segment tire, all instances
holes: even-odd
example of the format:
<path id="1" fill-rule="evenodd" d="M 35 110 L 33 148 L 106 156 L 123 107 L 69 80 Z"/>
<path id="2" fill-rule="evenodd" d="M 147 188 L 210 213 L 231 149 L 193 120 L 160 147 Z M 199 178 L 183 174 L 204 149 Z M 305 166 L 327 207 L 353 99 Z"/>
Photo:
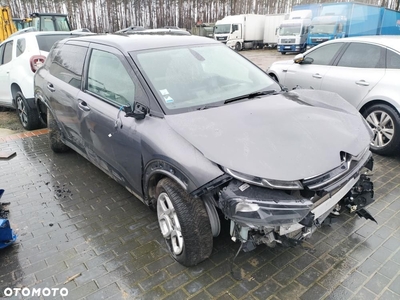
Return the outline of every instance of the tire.
<path id="1" fill-rule="evenodd" d="M 376 104 L 369 107 L 363 112 L 363 116 L 367 121 L 374 133 L 373 141 L 372 142 L 370 148 L 372 152 L 383 155 L 390 155 L 398 153 L 400 145 L 400 118 L 398 113 L 393 108 L 388 105 L 384 104 Z"/>
<path id="2" fill-rule="evenodd" d="M 37 111 L 30 108 L 22 92 L 18 91 L 16 94 L 15 99 L 17 108 L 16 111 L 19 119 L 23 127 L 27 130 L 32 130 L 40 128 L 42 124 L 41 124 L 38 113 Z"/>
<path id="3" fill-rule="evenodd" d="M 281 52 L 282 55 L 285 55 L 287 53 L 285 52 Z"/>
<path id="4" fill-rule="evenodd" d="M 69 150 L 69 147 L 65 145 L 62 141 L 61 136 L 62 138 L 61 132 L 55 120 L 50 112 L 49 108 L 47 111 L 47 121 L 49 132 L 49 139 L 50 147 L 54 153 L 61 153 L 65 152 Z"/>
<path id="5" fill-rule="evenodd" d="M 242 49 L 241 43 L 237 42 L 235 45 L 235 50 L 237 51 L 241 51 Z"/>
<path id="6" fill-rule="evenodd" d="M 157 201 L 157 214 L 161 232 L 165 240 L 171 255 L 176 261 L 183 265 L 188 267 L 196 265 L 209 257 L 212 251 L 213 243 L 213 239 L 210 222 L 207 214 L 205 206 L 201 199 L 192 197 L 185 192 L 178 184 L 169 178 L 164 178 L 158 182 L 156 189 Z"/>

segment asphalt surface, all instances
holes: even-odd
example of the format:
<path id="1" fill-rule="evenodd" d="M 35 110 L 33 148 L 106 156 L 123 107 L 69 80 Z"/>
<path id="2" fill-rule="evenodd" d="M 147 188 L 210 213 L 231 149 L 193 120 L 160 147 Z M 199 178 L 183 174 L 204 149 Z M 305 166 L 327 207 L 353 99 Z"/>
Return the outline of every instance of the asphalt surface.
<path id="1" fill-rule="evenodd" d="M 214 248 L 211 257 L 197 266 L 186 268 L 175 262 L 168 253 L 158 226 L 157 215 L 100 170 L 73 151 L 63 154 L 55 154 L 51 151 L 45 133 L 29 137 L 4 140 L 0 145 L 0 151 L 16 151 L 17 155 L 9 160 L 0 160 L 0 188 L 6 189 L 1 202 L 11 202 L 9 219 L 18 236 L 17 242 L 10 247 L 0 250 L 0 297 L 5 297 L 10 288 L 32 289 L 45 288 L 67 288 L 69 293 L 64 299 L 323 299 L 400 299 L 400 157 L 384 157 L 375 155 L 374 183 L 376 200 L 368 209 L 377 220 L 378 224 L 345 212 L 332 223 L 323 226 L 302 246 L 292 248 L 259 246 L 253 252 L 241 253 L 232 261 L 240 245 L 230 240 L 228 229 L 225 225 L 221 235 L 214 239 Z M 243 55 L 256 55 L 260 60 L 270 51 L 249 51 Z M 59 293 L 50 299 L 62 299 Z M 13 296 L 15 299 L 28 297 Z"/>

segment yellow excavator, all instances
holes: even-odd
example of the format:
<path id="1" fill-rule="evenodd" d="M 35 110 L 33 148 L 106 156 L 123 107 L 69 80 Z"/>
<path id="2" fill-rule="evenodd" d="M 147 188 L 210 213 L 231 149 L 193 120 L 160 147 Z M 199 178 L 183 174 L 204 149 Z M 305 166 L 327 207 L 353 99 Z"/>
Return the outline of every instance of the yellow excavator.
<path id="1" fill-rule="evenodd" d="M 17 32 L 17 30 L 12 18 L 11 10 L 9 6 L 0 6 L 1 13 L 0 16 L 0 42 L 4 41 L 6 39 L 12 34 L 16 32 Z"/>

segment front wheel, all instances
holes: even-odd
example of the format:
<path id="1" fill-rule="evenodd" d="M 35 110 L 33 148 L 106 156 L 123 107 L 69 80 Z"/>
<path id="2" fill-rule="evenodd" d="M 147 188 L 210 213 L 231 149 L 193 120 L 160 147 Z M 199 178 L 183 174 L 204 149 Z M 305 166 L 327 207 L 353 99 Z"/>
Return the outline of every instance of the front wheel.
<path id="1" fill-rule="evenodd" d="M 383 155 L 390 155 L 398 152 L 400 145 L 400 118 L 397 112 L 391 107 L 385 104 L 376 104 L 367 108 L 363 113 L 364 118 L 366 119 L 371 128 L 373 132 L 373 139 L 370 146 L 372 152 Z"/>
<path id="2" fill-rule="evenodd" d="M 158 182 L 156 189 L 157 201 L 157 214 L 160 228 L 169 250 L 173 258 L 184 266 L 194 266 L 209 257 L 212 251 L 213 244 L 213 240 L 210 222 L 204 204 L 201 199 L 192 197 L 183 190 L 179 185 L 169 178 L 164 178 Z"/>
<path id="3" fill-rule="evenodd" d="M 242 46 L 241 43 L 237 42 L 235 45 L 235 50 L 237 51 L 241 51 L 242 50 Z"/>
<path id="4" fill-rule="evenodd" d="M 22 92 L 18 91 L 15 98 L 17 107 L 17 113 L 20 121 L 23 127 L 27 130 L 32 130 L 40 128 L 41 123 L 37 111 L 30 108 L 28 104 L 26 99 L 22 93 Z"/>
<path id="5" fill-rule="evenodd" d="M 282 55 L 285 55 L 287 53 L 285 52 L 281 52 Z"/>

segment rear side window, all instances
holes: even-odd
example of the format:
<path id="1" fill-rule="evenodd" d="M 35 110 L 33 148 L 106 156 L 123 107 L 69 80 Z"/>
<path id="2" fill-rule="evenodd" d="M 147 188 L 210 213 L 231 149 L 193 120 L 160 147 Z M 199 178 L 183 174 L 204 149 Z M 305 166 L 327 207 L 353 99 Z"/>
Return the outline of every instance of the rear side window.
<path id="1" fill-rule="evenodd" d="M 50 52 L 50 50 L 54 44 L 54 43 L 58 41 L 72 36 L 69 34 L 59 34 L 57 35 L 37 35 L 36 37 L 38 44 L 40 50 L 43 51 Z"/>
<path id="2" fill-rule="evenodd" d="M 24 53 L 24 52 L 26 48 L 26 42 L 25 38 L 22 38 L 17 40 L 16 55 L 17 57 Z"/>
<path id="3" fill-rule="evenodd" d="M 83 67 L 86 54 L 88 48 L 79 46 L 66 44 L 59 49 L 54 51 L 54 58 L 49 68 L 49 71 L 52 75 L 78 89 L 81 87 L 82 75 Z"/>
<path id="4" fill-rule="evenodd" d="M 386 64 L 386 68 L 391 69 L 400 69 L 400 55 L 390 50 L 387 50 Z"/>
<path id="5" fill-rule="evenodd" d="M 12 59 L 12 53 L 13 41 L 6 43 L 5 46 L 3 60 L 3 64 L 5 64 L 11 61 Z"/>
<path id="6" fill-rule="evenodd" d="M 384 59 L 385 49 L 379 46 L 362 43 L 351 43 L 342 56 L 338 62 L 338 66 L 346 67 L 361 68 L 384 68 Z"/>

